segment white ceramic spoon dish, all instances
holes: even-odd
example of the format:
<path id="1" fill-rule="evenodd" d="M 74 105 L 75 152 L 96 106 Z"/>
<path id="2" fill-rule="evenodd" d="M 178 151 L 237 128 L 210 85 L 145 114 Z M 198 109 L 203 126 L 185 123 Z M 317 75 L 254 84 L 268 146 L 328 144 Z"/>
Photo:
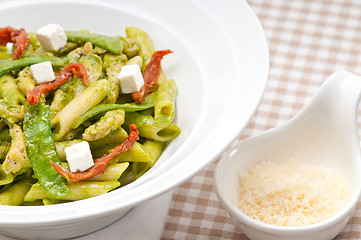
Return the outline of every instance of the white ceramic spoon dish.
<path id="1" fill-rule="evenodd" d="M 306 239 L 311 240 L 333 239 L 345 226 L 351 217 L 360 196 L 361 188 L 361 167 L 360 150 L 357 127 L 357 113 L 361 92 L 361 77 L 345 71 L 338 71 L 331 75 L 303 111 L 282 126 L 270 130 L 261 135 L 249 138 L 241 142 L 227 153 L 220 161 L 215 172 L 215 187 L 217 195 L 221 203 L 232 217 L 236 225 L 250 238 L 254 240 L 266 239 L 271 240 L 281 239 L 296 240 Z M 263 161 L 270 161 L 277 165 L 288 165 L 290 158 L 299 156 L 300 162 L 316 167 L 321 166 L 339 172 L 346 180 L 349 186 L 349 202 L 340 212 L 325 221 L 311 225 L 295 227 L 285 227 L 267 224 L 254 220 L 242 212 L 237 206 L 239 182 L 239 176 L 247 173 L 249 168 Z"/>

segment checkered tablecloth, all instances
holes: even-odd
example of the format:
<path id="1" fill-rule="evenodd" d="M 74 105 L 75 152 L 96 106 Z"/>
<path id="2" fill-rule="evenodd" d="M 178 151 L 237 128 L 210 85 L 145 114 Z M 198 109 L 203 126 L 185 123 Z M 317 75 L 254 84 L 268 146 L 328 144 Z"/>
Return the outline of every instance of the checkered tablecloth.
<path id="1" fill-rule="evenodd" d="M 304 0 L 300 1 L 280 0 L 248 0 L 249 4 L 259 19 L 264 29 L 269 44 L 270 58 L 270 67 L 269 78 L 265 92 L 257 111 L 239 137 L 236 142 L 241 140 L 251 135 L 256 135 L 268 129 L 279 125 L 292 117 L 305 106 L 323 81 L 332 73 L 337 70 L 344 69 L 361 75 L 361 0 L 334 0 L 328 1 Z M 213 189 L 213 175 L 217 160 L 187 182 L 175 189 L 171 205 L 162 235 L 162 240 L 175 239 L 247 239 L 233 224 L 228 214 L 220 205 Z M 359 202 L 358 208 L 346 227 L 335 239 L 361 239 L 361 202 Z M 361 129 L 361 111 L 359 111 L 359 129 Z"/>

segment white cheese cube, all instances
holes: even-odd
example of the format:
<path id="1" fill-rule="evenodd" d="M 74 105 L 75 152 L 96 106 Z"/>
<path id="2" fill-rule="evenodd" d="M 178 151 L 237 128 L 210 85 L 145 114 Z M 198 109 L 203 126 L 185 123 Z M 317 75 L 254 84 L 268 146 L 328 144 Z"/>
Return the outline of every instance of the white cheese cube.
<path id="1" fill-rule="evenodd" d="M 86 141 L 82 141 L 82 142 L 75 144 L 65 148 L 66 158 L 67 161 L 69 165 L 70 171 L 75 172 L 80 171 L 84 171 L 88 169 L 94 165 L 93 159 L 91 153 L 89 143 Z"/>
<path id="2" fill-rule="evenodd" d="M 48 62 L 44 62 L 32 65 L 30 67 L 31 72 L 34 79 L 37 83 L 38 84 L 45 82 L 48 82 L 54 80 L 55 78 L 54 72 L 50 61 L 46 61 Z"/>
<path id="3" fill-rule="evenodd" d="M 51 23 L 51 24 L 46 25 L 41 27 L 36 31 L 36 35 L 42 47 L 46 50 L 58 50 L 66 45 L 67 41 L 67 37 L 63 28 L 59 25 Z"/>
<path id="4" fill-rule="evenodd" d="M 122 66 L 121 70 L 118 76 L 118 78 L 120 81 L 121 91 L 126 94 L 129 93 L 139 92 L 142 87 L 143 87 L 144 83 L 143 77 L 140 69 L 139 65 L 135 64 L 130 64 L 132 65 L 128 65 Z"/>
<path id="5" fill-rule="evenodd" d="M 11 42 L 8 42 L 6 45 L 8 55 L 9 53 L 10 55 L 13 51 L 13 45 L 15 45 Z"/>

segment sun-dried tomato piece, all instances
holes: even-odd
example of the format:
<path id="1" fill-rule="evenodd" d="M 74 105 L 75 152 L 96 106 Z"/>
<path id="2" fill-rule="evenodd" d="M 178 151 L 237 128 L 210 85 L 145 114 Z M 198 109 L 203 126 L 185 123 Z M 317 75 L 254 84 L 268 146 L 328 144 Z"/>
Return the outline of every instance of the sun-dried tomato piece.
<path id="1" fill-rule="evenodd" d="M 13 55 L 13 59 L 18 59 L 22 54 L 25 50 L 29 43 L 29 37 L 25 29 L 23 28 L 21 28 L 21 29 L 11 33 L 11 40 L 14 44 L 15 49 L 14 50 Z"/>
<path id="2" fill-rule="evenodd" d="M 130 129 L 131 131 L 126 140 L 122 143 L 114 148 L 108 155 L 104 155 L 100 158 L 96 159 L 94 165 L 85 171 L 81 172 L 72 172 L 66 168 L 51 161 L 50 161 L 53 166 L 57 172 L 67 179 L 71 181 L 77 181 L 87 179 L 93 177 L 97 175 L 105 172 L 107 165 L 117 154 L 131 150 L 133 145 L 139 138 L 139 132 L 136 125 L 130 123 Z"/>
<path id="3" fill-rule="evenodd" d="M 31 104 L 37 105 L 40 99 L 41 95 L 42 94 L 50 90 L 55 89 L 56 89 L 65 83 L 73 74 L 80 78 L 85 85 L 88 85 L 88 80 L 87 82 L 88 76 L 85 66 L 83 64 L 79 63 L 71 63 L 65 67 L 56 77 L 53 81 L 44 83 L 42 83 L 39 85 L 34 87 L 32 90 L 28 91 L 27 96 L 27 102 Z"/>
<path id="4" fill-rule="evenodd" d="M 0 28 L 0 44 L 1 46 L 5 46 L 8 42 L 11 42 L 11 33 L 17 29 L 15 29 L 9 26 L 6 27 L 2 28 Z"/>
<path id="5" fill-rule="evenodd" d="M 20 30 L 8 26 L 4 28 L 0 28 L 0 45 L 4 46 L 5 45 L 9 42 L 10 42 L 14 43 L 15 51 L 14 49 L 13 55 L 13 59 L 18 59 L 25 50 L 29 43 L 30 38 L 29 37 L 25 29 L 21 28 Z"/>
<path id="6" fill-rule="evenodd" d="M 161 61 L 163 57 L 164 56 L 170 53 L 174 52 L 168 49 L 166 50 L 155 51 L 152 56 L 144 71 L 143 72 L 144 85 L 139 92 L 133 93 L 132 96 L 135 102 L 140 103 L 143 101 L 144 96 L 148 93 L 152 91 L 152 88 L 153 84 L 157 83 L 158 80 L 160 75 L 161 69 Z"/>

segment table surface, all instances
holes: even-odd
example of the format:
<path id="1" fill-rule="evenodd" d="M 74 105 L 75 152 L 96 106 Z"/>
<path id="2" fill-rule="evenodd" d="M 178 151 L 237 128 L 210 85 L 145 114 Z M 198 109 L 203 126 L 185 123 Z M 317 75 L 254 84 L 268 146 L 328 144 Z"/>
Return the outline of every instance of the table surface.
<path id="1" fill-rule="evenodd" d="M 249 0 L 248 3 L 258 17 L 263 27 L 268 40 L 270 56 L 270 67 L 268 83 L 262 100 L 256 112 L 245 129 L 240 134 L 235 143 L 250 136 L 259 134 L 266 130 L 279 125 L 291 118 L 303 108 L 318 89 L 322 82 L 334 71 L 344 69 L 361 75 L 361 1 L 355 0 L 344 1 L 340 0 L 320 1 L 306 0 L 300 1 L 278 0 Z M 169 211 L 162 234 L 162 240 L 173 239 L 246 239 L 248 238 L 234 226 L 228 214 L 220 205 L 213 189 L 213 175 L 218 159 L 194 177 L 175 189 Z M 355 213 L 345 228 L 335 239 L 361 239 L 361 202 L 359 202 Z M 358 125 L 361 130 L 361 115 L 359 110 Z"/>

